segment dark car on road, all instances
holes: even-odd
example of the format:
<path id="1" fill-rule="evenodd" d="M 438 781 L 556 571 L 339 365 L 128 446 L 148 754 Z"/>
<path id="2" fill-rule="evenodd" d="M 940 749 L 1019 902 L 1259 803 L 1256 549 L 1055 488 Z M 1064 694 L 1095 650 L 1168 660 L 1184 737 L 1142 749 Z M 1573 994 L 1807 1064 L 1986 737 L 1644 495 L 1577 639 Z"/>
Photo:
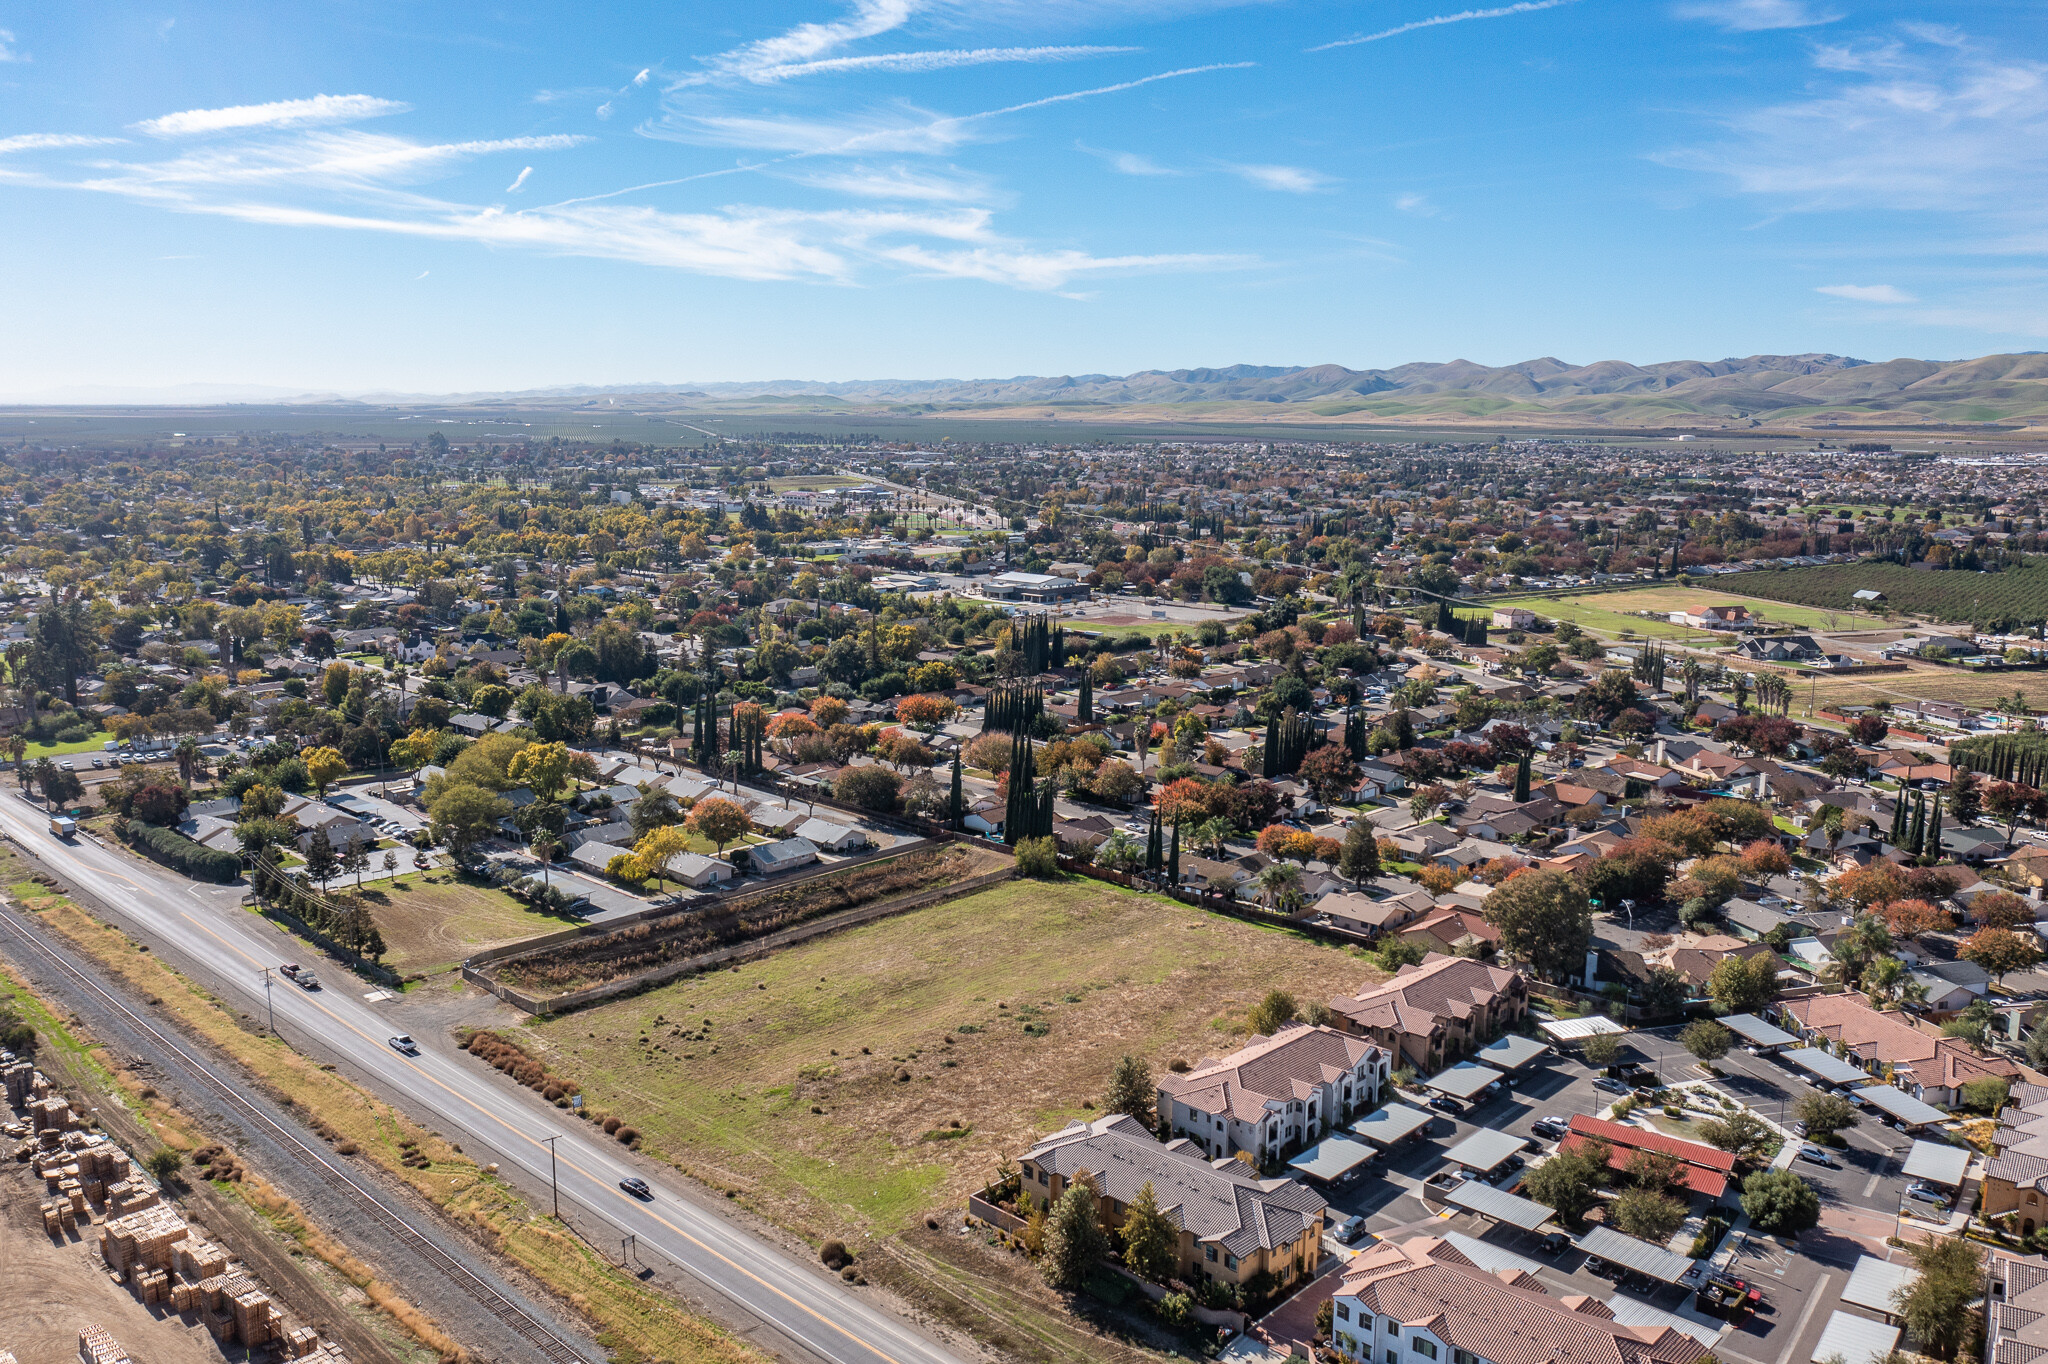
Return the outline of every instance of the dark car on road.
<path id="1" fill-rule="evenodd" d="M 1571 1244 L 1569 1236 L 1564 1231 L 1553 1231 L 1542 1238 L 1540 1245 L 1541 1252 L 1548 1256 L 1557 1256 Z"/>
<path id="2" fill-rule="evenodd" d="M 1428 1100 L 1428 1106 L 1433 1109 L 1450 1114 L 1456 1114 L 1462 1111 L 1461 1105 L 1455 1100 L 1446 1096 L 1438 1095 Z"/>
<path id="3" fill-rule="evenodd" d="M 1531 1131 L 1535 1136 L 1552 1140 L 1559 1139 L 1568 1133 L 1569 1127 L 1567 1119 L 1554 1115 L 1546 1115 L 1532 1124 Z"/>
<path id="4" fill-rule="evenodd" d="M 1340 1243 L 1348 1245 L 1357 1242 L 1366 1234 L 1365 1219 L 1360 1216 L 1354 1215 L 1346 1218 L 1336 1229 L 1335 1236 Z"/>
<path id="5" fill-rule="evenodd" d="M 619 1181 L 619 1187 L 634 1197 L 643 1201 L 651 1201 L 653 1195 L 650 1186 L 641 1178 L 629 1176 Z"/>

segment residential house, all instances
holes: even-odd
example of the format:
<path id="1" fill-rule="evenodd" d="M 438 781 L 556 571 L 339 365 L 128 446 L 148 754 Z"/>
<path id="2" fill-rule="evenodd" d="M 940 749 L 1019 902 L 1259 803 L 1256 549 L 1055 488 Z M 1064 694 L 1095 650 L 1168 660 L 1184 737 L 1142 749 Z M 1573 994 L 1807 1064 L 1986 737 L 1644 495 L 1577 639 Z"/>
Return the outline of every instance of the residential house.
<path id="1" fill-rule="evenodd" d="M 1294 1024 L 1269 1037 L 1253 1036 L 1244 1047 L 1221 1058 L 1203 1058 L 1187 1074 L 1166 1074 L 1158 1084 L 1157 1111 L 1161 1123 L 1176 1137 L 1186 1136 L 1211 1157 L 1227 1157 L 1246 1150 L 1263 1163 L 1285 1157 L 1317 1141 L 1360 1112 L 1376 1106 L 1389 1074 L 1389 1054 L 1380 1046 L 1329 1027 Z"/>
<path id="2" fill-rule="evenodd" d="M 1735 656 L 1748 660 L 1774 662 L 1814 662 L 1825 658 L 1825 651 L 1808 635 L 1793 635 L 1784 637 L 1746 639 L 1737 645 L 1734 651 Z"/>
<path id="3" fill-rule="evenodd" d="M 1533 611 L 1519 607 L 1497 607 L 1492 611 L 1491 628 L 1505 630 L 1528 630 L 1534 628 L 1537 617 Z"/>
<path id="4" fill-rule="evenodd" d="M 849 853 L 867 847 L 871 840 L 867 831 L 855 826 L 843 825 L 817 818 L 805 820 L 795 829 L 796 838 L 810 841 L 820 850 L 836 853 Z"/>
<path id="5" fill-rule="evenodd" d="M 820 850 L 808 840 L 800 837 L 793 837 L 769 843 L 751 846 L 745 850 L 753 869 L 761 875 L 774 875 L 817 862 Z"/>
<path id="6" fill-rule="evenodd" d="M 1776 954 L 1766 943 L 1748 942 L 1727 935 L 1710 935 L 1694 944 L 1676 948 L 1671 952 L 1670 965 L 1694 987 L 1696 996 L 1702 991 L 1713 970 L 1724 960 L 1731 958 L 1745 959 L 1760 956 L 1776 959 Z"/>
<path id="7" fill-rule="evenodd" d="M 1739 629 L 1748 624 L 1751 618 L 1746 608 L 1737 604 L 1721 605 L 1695 605 L 1670 613 L 1670 623 L 1684 625 L 1695 629 L 1732 630 Z"/>
<path id="8" fill-rule="evenodd" d="M 1525 1017 L 1528 999 L 1527 983 L 1520 974 L 1471 959 L 1432 953 L 1422 963 L 1405 966 L 1386 982 L 1330 1001 L 1338 1027 L 1348 1033 L 1368 1037 L 1394 1054 L 1396 1067 L 1406 1064 L 1428 1075 L 1467 1055 Z"/>
<path id="9" fill-rule="evenodd" d="M 1901 1010 L 1878 1010 L 1863 994 L 1851 992 L 1789 1001 L 1781 1006 L 1781 1026 L 1811 1045 L 1827 1045 L 1832 1049 L 1846 1049 L 1849 1062 L 1928 1104 L 1948 1107 L 1958 1101 L 1962 1086 L 1980 1078 L 2018 1079 L 2019 1067 L 2002 1057 L 1978 1055 L 1964 1039 L 1944 1037 L 1930 1024 L 1919 1025 Z"/>
<path id="10" fill-rule="evenodd" d="M 2029 1235 L 2048 1222 L 2048 1087 L 2022 1082 L 2013 1086 L 2010 1106 L 2002 1112 L 1992 1138 L 1992 1155 L 1984 1170 L 1980 1215 L 1988 1223 L 2007 1218 L 2008 1229 Z"/>
<path id="11" fill-rule="evenodd" d="M 1343 1359 L 1361 1364 L 1692 1364 L 1709 1353 L 1706 1345 L 1668 1324 L 1624 1325 L 1605 1304 L 1590 1296 L 1551 1297 L 1534 1274 L 1515 1268 L 1484 1270 L 1444 1238 L 1412 1237 L 1402 1242 L 1380 1241 L 1354 1256 L 1346 1265 L 1332 1299 L 1332 1342 Z"/>
<path id="12" fill-rule="evenodd" d="M 1320 1257 L 1327 1202 L 1304 1185 L 1285 1178 L 1262 1179 L 1246 1164 L 1233 1158 L 1207 1159 L 1196 1144 L 1184 1138 L 1161 1144 L 1140 1121 L 1126 1115 L 1111 1115 L 1086 1124 L 1077 1121 L 1038 1142 L 1018 1159 L 1023 1191 L 1039 1206 L 1058 1200 L 1073 1182 L 1085 1182 L 1095 1193 L 1099 1222 L 1114 1229 L 1147 1183 L 1161 1212 L 1180 1229 L 1173 1277 L 1191 1283 L 1208 1280 L 1235 1285 L 1265 1274 L 1284 1285 L 1312 1276 Z"/>
<path id="13" fill-rule="evenodd" d="M 1909 979 L 1927 991 L 1921 1006 L 1930 1014 L 1959 1013 L 1975 1000 L 1985 998 L 1989 993 L 1991 975 L 1975 962 L 1959 960 L 1949 961 L 1931 960 L 1907 973 Z"/>

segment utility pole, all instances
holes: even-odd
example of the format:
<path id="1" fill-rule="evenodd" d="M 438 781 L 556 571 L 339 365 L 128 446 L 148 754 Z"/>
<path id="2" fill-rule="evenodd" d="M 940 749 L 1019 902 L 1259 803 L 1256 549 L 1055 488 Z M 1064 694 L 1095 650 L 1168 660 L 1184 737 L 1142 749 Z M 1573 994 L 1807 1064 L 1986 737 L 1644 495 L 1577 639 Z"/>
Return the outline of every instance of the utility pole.
<path id="1" fill-rule="evenodd" d="M 560 1134 L 541 1139 L 548 1145 L 550 1152 L 551 1191 L 554 1217 L 560 1221 L 559 1204 L 559 1192 L 557 1176 L 556 1143 L 560 1140 Z"/>
<path id="2" fill-rule="evenodd" d="M 636 1250 L 637 1234 L 628 1234 L 622 1240 L 622 1267 L 632 1263 L 636 1256 Z"/>
<path id="3" fill-rule="evenodd" d="M 274 1037 L 278 1034 L 275 1026 L 274 1005 L 271 992 L 273 981 L 271 968 L 263 968 L 264 985 L 266 997 L 266 1006 L 269 1022 L 269 1029 Z"/>

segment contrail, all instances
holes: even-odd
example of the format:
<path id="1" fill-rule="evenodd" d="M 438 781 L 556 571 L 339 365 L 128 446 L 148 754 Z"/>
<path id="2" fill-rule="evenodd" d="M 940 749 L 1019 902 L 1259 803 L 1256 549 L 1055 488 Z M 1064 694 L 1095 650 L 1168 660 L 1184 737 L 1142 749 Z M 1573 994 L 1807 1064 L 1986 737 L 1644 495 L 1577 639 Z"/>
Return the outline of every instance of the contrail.
<path id="1" fill-rule="evenodd" d="M 1378 41 L 1431 27 L 1473 20 L 1501 17 L 1550 9 L 1571 3 L 1576 0 L 1521 0 L 1521 2 L 1493 9 L 1471 10 L 1419 20 L 1371 34 L 1354 36 L 1307 49 L 1311 53 Z"/>

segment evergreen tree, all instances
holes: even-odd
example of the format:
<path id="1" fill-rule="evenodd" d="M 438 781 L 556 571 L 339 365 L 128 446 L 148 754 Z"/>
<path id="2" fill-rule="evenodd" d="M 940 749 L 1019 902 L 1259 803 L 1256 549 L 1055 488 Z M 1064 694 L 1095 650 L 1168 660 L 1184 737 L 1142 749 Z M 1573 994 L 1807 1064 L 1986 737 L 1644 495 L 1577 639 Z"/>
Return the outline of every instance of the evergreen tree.
<path id="1" fill-rule="evenodd" d="M 1159 1210 L 1152 1182 L 1148 1180 L 1141 1187 L 1136 1197 L 1128 1207 L 1120 1230 L 1124 1245 L 1124 1266 L 1142 1278 L 1156 1282 L 1165 1280 L 1177 1266 L 1176 1249 L 1179 1243 L 1180 1229 Z"/>
<path id="2" fill-rule="evenodd" d="M 1529 752 L 1524 751 L 1518 759 L 1512 797 L 1518 804 L 1530 800 L 1531 760 Z"/>
<path id="3" fill-rule="evenodd" d="M 1129 1115 L 1149 1127 L 1154 1126 L 1157 1087 L 1150 1069 L 1142 1059 L 1126 1052 L 1115 1064 L 1102 1106 L 1103 1113 Z"/>
<path id="4" fill-rule="evenodd" d="M 1041 1269 L 1046 1281 L 1058 1289 L 1078 1290 L 1096 1270 L 1108 1249 L 1108 1241 L 1099 1223 L 1094 1189 L 1083 1173 L 1077 1175 L 1053 1207 L 1047 1223 Z"/>
<path id="5" fill-rule="evenodd" d="M 1168 884 L 1177 886 L 1180 882 L 1180 824 L 1175 822 L 1172 832 L 1171 844 L 1166 866 Z"/>
<path id="6" fill-rule="evenodd" d="M 1339 869 L 1344 876 L 1357 883 L 1379 875 L 1381 868 L 1375 828 L 1362 816 L 1354 818 L 1345 838 L 1339 860 Z"/>
<path id="7" fill-rule="evenodd" d="M 961 758 L 956 750 L 951 766 L 951 781 L 948 806 L 948 825 L 955 830 L 961 829 L 965 814 Z"/>
<path id="8" fill-rule="evenodd" d="M 1920 850 L 1923 859 L 1931 863 L 1939 861 L 1943 854 L 1942 844 L 1943 816 L 1942 803 L 1937 799 L 1930 802 L 1930 810 L 1926 835 Z"/>
<path id="9" fill-rule="evenodd" d="M 1158 811 L 1155 805 L 1148 830 L 1145 869 L 1148 874 L 1156 874 L 1161 870 L 1163 863 L 1161 825 Z"/>
<path id="10" fill-rule="evenodd" d="M 1091 674 L 1084 668 L 1080 680 L 1076 714 L 1077 722 L 1084 725 L 1093 723 L 1093 687 Z"/>

